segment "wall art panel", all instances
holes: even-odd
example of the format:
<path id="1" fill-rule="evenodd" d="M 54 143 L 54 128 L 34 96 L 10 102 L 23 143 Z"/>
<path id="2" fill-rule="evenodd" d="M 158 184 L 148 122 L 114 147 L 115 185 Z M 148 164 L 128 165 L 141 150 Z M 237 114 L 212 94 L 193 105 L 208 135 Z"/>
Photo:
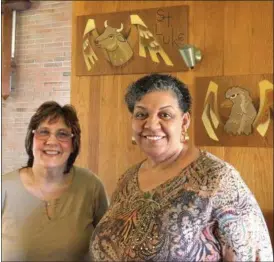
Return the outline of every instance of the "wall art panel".
<path id="1" fill-rule="evenodd" d="M 273 147 L 273 75 L 266 74 L 260 75 L 227 76 L 219 77 L 201 77 L 196 79 L 195 88 L 195 107 L 194 128 L 196 144 L 202 146 L 212 146 Z"/>
<path id="2" fill-rule="evenodd" d="M 188 35 L 188 6 L 178 6 L 137 10 L 122 12 L 94 14 L 77 17 L 76 61 L 77 59 L 76 75 L 99 75 L 128 74 L 147 73 L 156 72 L 187 71 L 188 69 L 184 63 L 180 50 L 187 43 Z"/>

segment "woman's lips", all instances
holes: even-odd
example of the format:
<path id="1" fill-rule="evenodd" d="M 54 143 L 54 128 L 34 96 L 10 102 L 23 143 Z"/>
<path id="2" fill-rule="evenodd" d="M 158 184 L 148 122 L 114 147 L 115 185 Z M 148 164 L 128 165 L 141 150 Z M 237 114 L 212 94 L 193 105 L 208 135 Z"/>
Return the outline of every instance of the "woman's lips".
<path id="1" fill-rule="evenodd" d="M 164 136 L 160 136 L 152 135 L 154 136 L 150 135 L 146 135 L 148 136 L 142 136 L 145 138 L 149 140 L 155 141 L 162 140 L 160 139 L 164 138 Z"/>

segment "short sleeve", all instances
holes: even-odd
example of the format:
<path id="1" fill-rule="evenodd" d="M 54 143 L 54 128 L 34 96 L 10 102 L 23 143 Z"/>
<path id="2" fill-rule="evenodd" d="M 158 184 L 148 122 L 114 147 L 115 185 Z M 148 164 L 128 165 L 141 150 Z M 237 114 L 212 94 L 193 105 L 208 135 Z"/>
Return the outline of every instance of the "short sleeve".
<path id="1" fill-rule="evenodd" d="M 224 261 L 273 261 L 273 253 L 270 239 L 267 227 L 261 211 L 255 198 L 236 170 L 232 168 L 228 168 L 228 170 L 220 181 L 220 186 L 213 199 L 213 215 L 217 222 L 217 229 L 215 234 L 222 247 L 221 253 Z"/>
<path id="2" fill-rule="evenodd" d="M 99 181 L 96 192 L 95 197 L 95 202 L 94 221 L 94 227 L 96 227 L 96 226 L 99 222 L 107 210 L 108 208 L 108 200 L 106 192 L 104 187 L 102 183 Z"/>

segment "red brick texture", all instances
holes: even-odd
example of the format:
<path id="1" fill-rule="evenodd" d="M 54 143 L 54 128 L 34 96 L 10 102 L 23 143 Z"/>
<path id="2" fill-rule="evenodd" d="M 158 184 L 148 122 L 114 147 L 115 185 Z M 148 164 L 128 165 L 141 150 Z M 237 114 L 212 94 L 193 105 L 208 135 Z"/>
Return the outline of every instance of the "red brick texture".
<path id="1" fill-rule="evenodd" d="M 27 128 L 30 118 L 41 103 L 50 100 L 54 100 L 63 105 L 70 102 L 70 83 L 71 61 L 72 1 L 33 1 L 31 9 L 17 13 L 16 22 L 15 60 L 17 65 L 15 77 L 11 87 L 11 93 L 7 100 L 2 100 L 2 173 L 17 169 L 26 164 L 27 158 L 24 147 L 24 142 Z"/>

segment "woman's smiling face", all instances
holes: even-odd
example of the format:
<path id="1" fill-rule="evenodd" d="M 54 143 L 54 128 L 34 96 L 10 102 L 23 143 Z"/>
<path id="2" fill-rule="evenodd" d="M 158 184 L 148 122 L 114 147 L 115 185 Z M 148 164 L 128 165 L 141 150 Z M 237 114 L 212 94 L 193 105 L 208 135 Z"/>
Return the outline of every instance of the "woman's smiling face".
<path id="1" fill-rule="evenodd" d="M 34 165 L 41 165 L 46 168 L 58 167 L 63 168 L 66 164 L 69 157 L 73 150 L 72 142 L 72 138 L 65 142 L 60 141 L 55 137 L 56 132 L 64 132 L 71 133 L 71 130 L 65 123 L 62 117 L 50 122 L 48 120 L 44 121 L 39 125 L 38 129 L 46 130 L 51 133 L 48 139 L 42 139 L 36 138 L 36 135 L 34 135 L 33 140 L 33 145 Z"/>
<path id="2" fill-rule="evenodd" d="M 171 91 L 154 91 L 143 96 L 141 100 L 136 102 L 133 113 L 132 122 L 133 135 L 137 143 L 146 155 L 151 158 L 162 161 L 168 158 L 177 152 L 181 151 L 182 147 L 181 138 L 182 131 L 187 129 L 189 124 L 189 113 L 183 113 L 179 107 L 175 94 Z"/>

